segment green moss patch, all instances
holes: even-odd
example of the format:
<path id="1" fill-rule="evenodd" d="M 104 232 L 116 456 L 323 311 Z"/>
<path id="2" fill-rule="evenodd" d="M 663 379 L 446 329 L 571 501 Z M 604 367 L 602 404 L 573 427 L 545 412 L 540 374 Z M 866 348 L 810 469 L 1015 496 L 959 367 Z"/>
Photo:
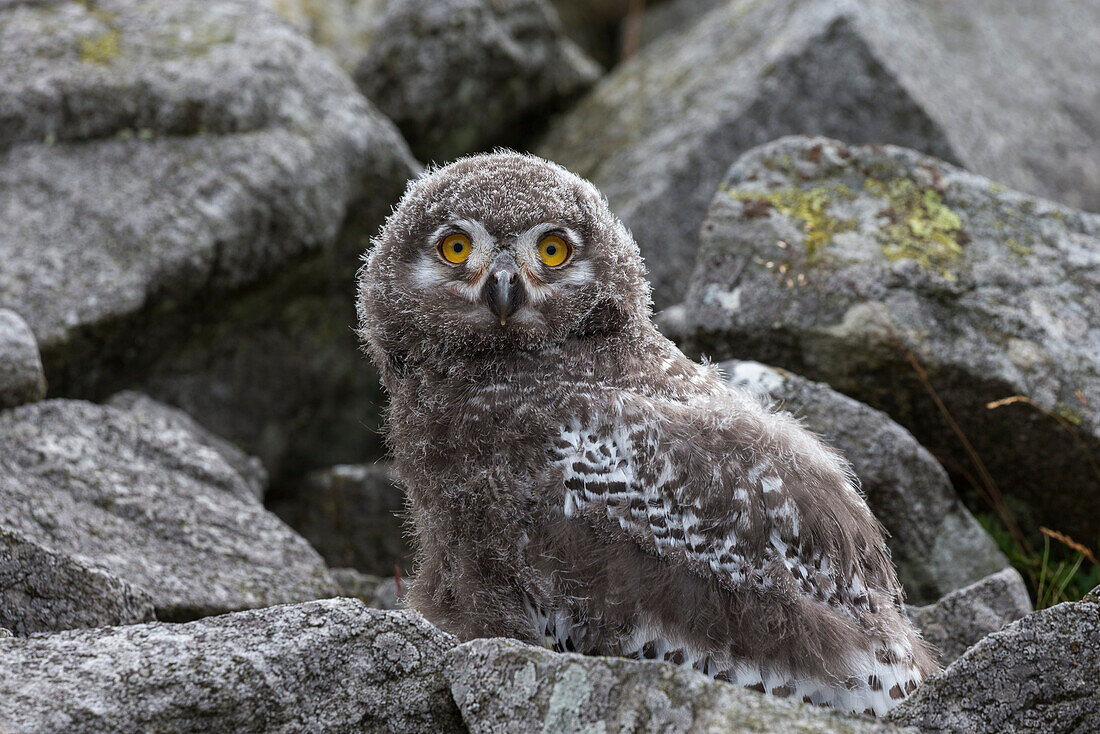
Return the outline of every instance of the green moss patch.
<path id="1" fill-rule="evenodd" d="M 950 268 L 963 252 L 961 220 L 957 213 L 945 204 L 940 193 L 933 189 L 920 187 L 910 179 L 897 178 L 884 181 L 867 179 L 863 188 L 868 194 L 887 200 L 888 208 L 884 211 L 890 222 L 875 235 L 882 245 L 883 254 L 891 261 L 906 259 L 914 260 L 924 268 L 934 270 L 950 280 L 956 277 Z"/>
<path id="2" fill-rule="evenodd" d="M 806 189 L 791 187 L 766 192 L 737 190 L 732 190 L 728 193 L 733 199 L 746 202 L 765 202 L 785 216 L 797 218 L 803 222 L 805 234 L 804 244 L 807 258 L 812 261 L 820 260 L 826 246 L 838 233 L 855 229 L 854 219 L 838 218 L 829 213 L 832 202 L 839 198 L 849 200 L 854 198 L 852 191 L 842 183 Z"/>
<path id="3" fill-rule="evenodd" d="M 111 30 L 101 34 L 79 39 L 79 51 L 81 60 L 87 63 L 108 64 L 120 54 L 119 41 L 119 31 Z"/>

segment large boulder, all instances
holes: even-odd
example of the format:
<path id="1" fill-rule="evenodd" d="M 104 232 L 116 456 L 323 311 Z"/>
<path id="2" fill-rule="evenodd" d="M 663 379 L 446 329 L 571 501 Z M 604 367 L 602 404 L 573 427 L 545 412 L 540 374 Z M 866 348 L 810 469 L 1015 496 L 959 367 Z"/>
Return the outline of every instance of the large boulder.
<path id="1" fill-rule="evenodd" d="M 958 589 L 931 605 L 907 608 L 909 618 L 927 640 L 939 650 L 940 665 L 948 665 L 981 639 L 1032 612 L 1032 606 L 1024 580 L 1016 570 L 1009 568 L 962 589 Z"/>
<path id="2" fill-rule="evenodd" d="M 730 162 L 748 148 L 787 134 L 822 134 L 854 143 L 891 143 L 911 147 L 964 166 L 1015 187 L 1089 209 L 1100 209 L 1100 157 L 1095 155 L 1095 131 L 1100 121 L 1100 55 L 1094 53 L 1091 30 L 1100 27 L 1100 4 L 1061 3 L 1056 0 L 978 0 L 962 3 L 923 3 L 900 0 L 730 0 L 700 19 L 649 43 L 633 61 L 617 68 L 577 105 L 555 122 L 537 152 L 570 168 L 599 186 L 636 236 L 649 265 L 659 307 L 670 305 L 684 293 L 704 213 Z"/>
<path id="3" fill-rule="evenodd" d="M 1085 601 L 1077 603 L 1068 602 L 1034 613 L 983 639 L 937 676 L 932 677 L 888 716 L 890 721 L 919 728 L 923 732 L 966 732 L 976 734 L 1013 734 L 1017 732 L 1043 732 L 1050 734 L 1094 731 L 1100 714 L 1100 603 Z"/>
<path id="4" fill-rule="evenodd" d="M 79 401 L 49 400 L 0 413 L 0 523 L 81 564 L 103 569 L 145 592 L 152 599 L 159 619 L 178 620 L 239 609 L 331 596 L 337 590 L 320 557 L 307 543 L 261 506 L 250 487 L 217 452 L 195 440 L 188 431 L 114 408 Z"/>
<path id="5" fill-rule="evenodd" d="M 42 399 L 46 393 L 46 381 L 41 359 L 34 336 L 25 321 L 12 311 L 0 307 L 0 409 L 8 408 Z"/>
<path id="6" fill-rule="evenodd" d="M 283 456 L 305 457 L 311 444 L 359 461 L 378 443 L 364 430 L 348 431 L 377 400 L 376 379 L 362 367 L 351 332 L 353 276 L 366 234 L 375 228 L 417 166 L 395 127 L 370 105 L 333 61 L 271 11 L 250 0 L 108 0 L 93 4 L 48 0 L 0 7 L 0 254 L 0 304 L 24 315 L 38 340 L 52 390 L 58 395 L 99 398 L 144 380 L 149 393 L 184 408 L 210 429 L 242 443 L 277 469 Z"/>
<path id="7" fill-rule="evenodd" d="M 887 540 L 909 603 L 925 604 L 1008 567 L 1009 562 L 990 537 L 959 500 L 944 469 L 908 432 L 884 414 L 837 392 L 822 383 L 813 382 L 786 371 L 751 362 L 731 360 L 718 365 L 731 383 L 756 393 L 802 419 L 806 426 L 842 452 L 851 463 L 870 508 L 889 533 Z"/>
<path id="8" fill-rule="evenodd" d="M 68 556 L 54 552 L 22 535 L 0 525 L 0 627 L 5 627 L 20 635 L 57 631 L 68 629 L 138 623 L 153 620 L 153 602 L 149 595 L 105 571 L 89 567 Z"/>
<path id="9" fill-rule="evenodd" d="M 123 391 L 111 397 L 105 404 L 120 409 L 139 419 L 150 431 L 157 433 L 168 431 L 185 431 L 196 442 L 216 452 L 244 480 L 258 500 L 263 499 L 268 484 L 268 476 L 261 460 L 247 454 L 233 444 L 205 429 L 184 412 L 155 400 L 144 394 L 136 391 Z"/>
<path id="10" fill-rule="evenodd" d="M 975 486 L 1000 510 L 1014 511 L 1021 503 L 1036 520 L 1088 542 L 1100 524 L 1100 330 L 1100 215 L 1086 214 L 1005 189 L 989 180 L 909 150 L 887 146 L 850 147 L 827 139 L 789 137 L 748 152 L 733 166 L 710 208 L 690 292 L 668 327 L 689 353 L 760 360 L 817 380 L 892 415 L 959 478 L 958 487 Z"/>
<path id="11" fill-rule="evenodd" d="M 638 732 L 739 734 L 753 732 L 819 732 L 823 734 L 887 733 L 902 731 L 869 718 L 849 716 L 751 691 L 711 679 L 695 671 L 664 663 L 555 653 L 545 649 L 499 638 L 470 641 L 448 651 L 445 669 L 453 697 L 471 734 L 503 734 L 507 732 Z"/>
<path id="12" fill-rule="evenodd" d="M 568 99 L 585 90 L 597 79 L 600 68 L 566 37 L 553 10 L 545 0 L 390 0 L 378 20 L 354 76 L 360 88 L 381 110 L 395 121 L 420 159 L 440 162 L 499 144 L 519 145 Z"/>
<path id="13" fill-rule="evenodd" d="M 397 473 L 389 463 L 372 465 L 341 465 L 311 472 L 301 481 L 271 497 L 268 504 L 271 510 L 309 541 L 331 567 L 349 567 L 380 576 L 392 576 L 397 568 L 408 567 L 413 559 L 403 532 L 402 521 L 405 510 L 405 497 Z"/>
<path id="14" fill-rule="evenodd" d="M 39 732 L 163 731 L 180 732 L 232 731 L 237 732 L 358 732 L 463 731 L 442 674 L 443 654 L 456 642 L 414 613 L 368 610 L 358 600 L 334 599 L 232 614 L 180 625 L 156 623 L 0 640 L 0 731 Z"/>

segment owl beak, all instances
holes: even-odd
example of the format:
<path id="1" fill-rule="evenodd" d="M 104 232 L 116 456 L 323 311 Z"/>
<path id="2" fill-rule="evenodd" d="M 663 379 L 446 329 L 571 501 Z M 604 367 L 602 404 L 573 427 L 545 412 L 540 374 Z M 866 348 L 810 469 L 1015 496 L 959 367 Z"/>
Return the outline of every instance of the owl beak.
<path id="1" fill-rule="evenodd" d="M 490 311 L 498 318 L 501 326 L 506 325 L 507 319 L 519 309 L 525 299 L 525 293 L 515 264 L 508 263 L 493 268 L 483 290 L 483 298 Z"/>

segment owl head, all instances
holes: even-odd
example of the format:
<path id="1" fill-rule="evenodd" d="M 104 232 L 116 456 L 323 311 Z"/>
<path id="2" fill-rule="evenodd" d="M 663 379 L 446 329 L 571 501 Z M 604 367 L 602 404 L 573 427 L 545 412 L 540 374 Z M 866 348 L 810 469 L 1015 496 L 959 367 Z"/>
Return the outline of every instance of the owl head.
<path id="1" fill-rule="evenodd" d="M 594 186 L 560 166 L 531 155 L 501 152 L 462 158 L 444 167 L 429 170 L 412 182 L 374 241 L 359 276 L 359 332 L 372 356 L 388 378 L 412 364 L 543 348 L 570 339 L 614 335 L 650 321 L 650 290 L 636 243 Z"/>

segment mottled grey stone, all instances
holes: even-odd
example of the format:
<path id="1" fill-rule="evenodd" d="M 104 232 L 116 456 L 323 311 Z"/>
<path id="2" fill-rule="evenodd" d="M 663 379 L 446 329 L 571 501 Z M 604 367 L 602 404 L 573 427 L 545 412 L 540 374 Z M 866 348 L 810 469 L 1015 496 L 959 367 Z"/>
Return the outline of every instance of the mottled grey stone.
<path id="1" fill-rule="evenodd" d="M 403 579 L 400 589 L 396 577 L 384 578 L 366 574 L 350 568 L 333 568 L 331 574 L 340 589 L 341 596 L 360 598 L 368 607 L 389 610 L 402 608 L 401 597 L 407 580 Z"/>
<path id="2" fill-rule="evenodd" d="M 966 732 L 976 734 L 1013 734 L 1017 732 L 1082 733 L 1094 731 L 1100 716 L 1100 604 L 1093 602 L 1067 602 L 1032 614 L 981 640 L 939 675 L 930 678 L 910 697 L 887 716 L 893 722 L 917 727 L 923 732 Z"/>
<path id="3" fill-rule="evenodd" d="M 563 32 L 555 12 L 544 0 L 401 0 L 386 3 L 354 76 L 362 92 L 400 127 L 418 158 L 439 162 L 496 145 L 521 143 L 527 127 L 537 127 L 566 100 L 593 84 L 600 70 Z"/>
<path id="4" fill-rule="evenodd" d="M 80 401 L 49 400 L 0 413 L 0 522 L 58 553 L 111 573 L 151 596 L 159 619 L 180 620 L 232 610 L 331 596 L 337 591 L 320 557 L 309 545 L 259 504 L 247 483 L 216 451 L 196 441 L 188 430 L 151 421 L 121 410 Z"/>
<path id="5" fill-rule="evenodd" d="M 535 731 L 564 734 L 572 732 L 681 732 L 725 734 L 786 731 L 833 733 L 896 732 L 900 729 L 863 717 L 850 716 L 762 694 L 711 679 L 695 671 L 661 663 L 554 653 L 545 649 L 499 638 L 470 641 L 447 652 L 445 673 L 465 723 L 472 734 L 494 734 Z"/>
<path id="6" fill-rule="evenodd" d="M 827 139 L 790 137 L 749 151 L 733 166 L 710 208 L 690 292 L 677 318 L 665 326 L 690 354 L 760 360 L 822 382 L 890 415 L 905 427 L 960 480 L 955 486 L 966 491 L 982 473 L 957 433 L 962 431 L 994 482 L 980 482 L 991 495 L 998 491 L 1041 523 L 1079 538 L 1093 538 L 1100 521 L 1100 287 L 1100 218 L 1008 190 L 988 180 L 912 151 L 890 146 L 850 147 Z"/>
<path id="7" fill-rule="evenodd" d="M 140 392 L 127 390 L 110 397 L 106 404 L 125 411 L 133 415 L 155 433 L 176 429 L 187 431 L 197 443 L 212 449 L 243 478 L 257 499 L 262 500 L 267 487 L 268 476 L 263 464 L 258 458 L 250 456 L 231 443 L 215 435 L 201 426 L 183 411 L 161 403 Z"/>
<path id="8" fill-rule="evenodd" d="M 986 636 L 1031 613 L 1032 606 L 1024 580 L 1015 569 L 1008 568 L 967 587 L 954 591 L 935 603 L 921 607 L 907 607 L 908 616 L 926 639 L 935 645 L 940 652 L 939 661 L 944 667 L 958 658 L 970 647 Z"/>
<path id="9" fill-rule="evenodd" d="M 851 463 L 870 507 L 889 533 L 888 543 L 909 602 L 923 605 L 1007 567 L 1010 563 L 991 538 L 959 500 L 943 467 L 921 446 L 911 434 L 885 414 L 841 394 L 822 383 L 812 382 L 786 371 L 757 363 L 734 360 L 717 365 L 732 383 L 755 392 L 802 419 L 806 426 L 842 452 Z"/>
<path id="10" fill-rule="evenodd" d="M 189 732 L 230 731 L 240 732 L 459 732 L 462 726 L 441 674 L 443 653 L 456 642 L 413 612 L 390 612 L 366 609 L 358 600 L 334 599 L 237 613 L 180 625 L 158 623 L 64 633 L 0 641 L 0 731 L 39 732 L 139 732 L 156 731 Z"/>
<path id="11" fill-rule="evenodd" d="M 330 51 L 342 68 L 352 73 L 362 57 L 374 34 L 374 30 L 389 0 L 326 0 L 322 3 L 315 0 L 263 0 L 278 12 L 280 16 L 305 33 L 318 45 Z"/>
<path id="12" fill-rule="evenodd" d="M 182 408 L 207 428 L 246 447 L 276 469 L 302 462 L 319 447 L 346 460 L 362 460 L 379 441 L 352 430 L 377 401 L 377 377 L 363 367 L 352 331 L 352 278 L 365 243 L 418 167 L 395 127 L 366 101 L 329 55 L 253 0 L 107 0 L 93 4 L 48 0 L 0 7 L 0 214 L 0 305 L 22 313 L 37 337 L 54 394 L 97 399 L 139 383 L 151 396 Z"/>
<path id="13" fill-rule="evenodd" d="M 348 567 L 379 576 L 393 576 L 396 567 L 409 567 L 412 555 L 404 536 L 402 524 L 405 508 L 405 496 L 397 473 L 389 463 L 371 465 L 342 465 L 312 472 L 298 483 L 282 490 L 268 502 L 269 508 L 311 543 L 331 567 Z"/>
<path id="14" fill-rule="evenodd" d="M 43 367 L 34 336 L 30 329 L 20 316 L 12 311 L 0 307 L 0 409 L 14 407 L 25 403 L 37 401 L 45 397 L 47 387 Z"/>
<path id="15" fill-rule="evenodd" d="M 633 61 L 619 66 L 555 123 L 536 151 L 594 181 L 635 235 L 650 269 L 659 308 L 677 302 L 686 288 L 699 228 L 708 205 L 729 164 L 745 150 L 786 134 L 822 134 L 854 143 L 891 143 L 911 147 L 962 165 L 1006 184 L 1088 209 L 1100 209 L 1100 156 L 1096 155 L 1096 130 L 1100 120 L 1100 55 L 1093 52 L 1092 31 L 1100 26 L 1100 4 L 1026 0 L 978 0 L 962 3 L 910 2 L 903 0 L 734 0 L 722 3 L 702 19 L 647 44 Z"/>
<path id="16" fill-rule="evenodd" d="M 90 567 L 64 555 L 56 553 L 20 534 L 0 525 L 0 624 L 20 635 L 58 631 L 68 629 L 139 623 L 153 620 L 153 601 L 148 595 L 109 573 Z"/>

